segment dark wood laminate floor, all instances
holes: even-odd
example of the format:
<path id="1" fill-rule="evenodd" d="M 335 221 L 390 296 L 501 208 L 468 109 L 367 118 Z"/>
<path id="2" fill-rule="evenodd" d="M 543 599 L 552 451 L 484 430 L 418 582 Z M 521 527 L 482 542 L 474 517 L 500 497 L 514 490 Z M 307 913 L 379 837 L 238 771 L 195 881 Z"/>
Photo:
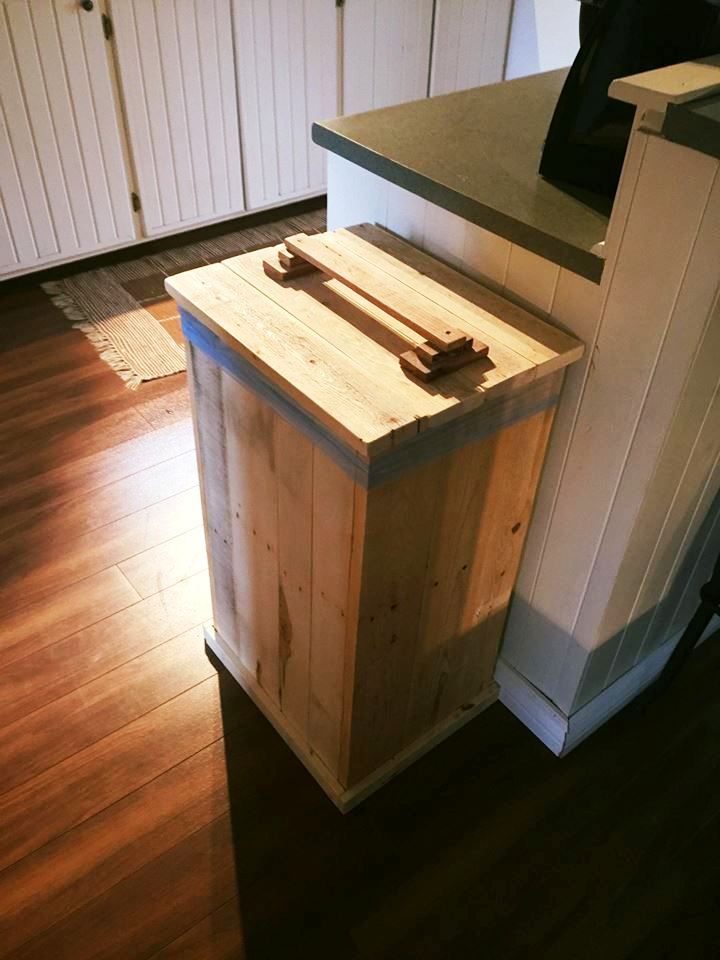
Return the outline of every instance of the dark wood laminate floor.
<path id="1" fill-rule="evenodd" d="M 644 713 L 623 715 L 560 762 L 498 703 L 348 816 L 342 818 L 245 696 L 205 658 L 200 626 L 210 613 L 187 398 L 183 375 L 128 391 L 39 289 L 0 294 L 0 890 L 0 957 L 30 960 L 268 958 L 503 958 L 551 957 L 555 960 L 691 960 L 720 957 L 720 642 L 707 642 L 666 698 Z M 172 311 L 161 303 L 155 307 L 173 329 Z"/>

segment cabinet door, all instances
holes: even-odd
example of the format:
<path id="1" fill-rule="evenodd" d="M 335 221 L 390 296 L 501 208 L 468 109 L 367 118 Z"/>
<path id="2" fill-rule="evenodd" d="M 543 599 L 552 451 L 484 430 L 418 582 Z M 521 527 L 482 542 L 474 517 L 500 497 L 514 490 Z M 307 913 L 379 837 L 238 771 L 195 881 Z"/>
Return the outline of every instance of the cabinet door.
<path id="1" fill-rule="evenodd" d="M 512 0 L 436 0 L 430 94 L 434 96 L 501 81 L 503 77 L 509 37 Z"/>
<path id="2" fill-rule="evenodd" d="M 347 0 L 343 9 L 343 113 L 352 114 L 425 97 L 428 91 L 433 11 L 433 0 Z"/>
<path id="3" fill-rule="evenodd" d="M 97 3 L 90 13 L 68 0 L 0 0 L 0 263 L 0 275 L 18 272 L 134 239 L 136 235 L 121 139 L 119 115 L 112 84 L 110 62 Z"/>
<path id="4" fill-rule="evenodd" d="M 254 208 L 322 191 L 326 182 L 324 152 L 312 143 L 310 133 L 312 122 L 332 118 L 339 112 L 337 61 L 337 12 L 334 0 L 233 0 L 241 125 L 241 134 L 248 207 Z"/>
<path id="5" fill-rule="evenodd" d="M 244 210 L 230 0 L 113 0 L 111 8 L 124 103 L 146 234 L 153 235 L 231 215 Z"/>

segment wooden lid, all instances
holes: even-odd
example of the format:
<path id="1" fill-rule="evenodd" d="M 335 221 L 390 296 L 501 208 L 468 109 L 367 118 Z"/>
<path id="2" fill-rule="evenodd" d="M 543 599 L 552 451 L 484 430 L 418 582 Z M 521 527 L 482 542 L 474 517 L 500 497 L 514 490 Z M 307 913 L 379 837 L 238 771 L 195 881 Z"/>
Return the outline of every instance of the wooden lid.
<path id="1" fill-rule="evenodd" d="M 397 358 L 408 346 L 408 328 L 395 317 L 338 279 L 314 271 L 283 283 L 265 274 L 263 260 L 283 246 L 256 251 L 170 277 L 165 285 L 183 309 L 190 313 L 301 410 L 366 459 L 386 451 L 473 410 L 491 398 L 516 391 L 578 359 L 584 351 L 580 342 L 381 228 L 365 224 L 323 235 L 334 247 L 372 270 L 377 282 L 445 325 L 449 324 L 488 345 L 489 355 L 427 384 L 418 381 L 401 368 Z"/>

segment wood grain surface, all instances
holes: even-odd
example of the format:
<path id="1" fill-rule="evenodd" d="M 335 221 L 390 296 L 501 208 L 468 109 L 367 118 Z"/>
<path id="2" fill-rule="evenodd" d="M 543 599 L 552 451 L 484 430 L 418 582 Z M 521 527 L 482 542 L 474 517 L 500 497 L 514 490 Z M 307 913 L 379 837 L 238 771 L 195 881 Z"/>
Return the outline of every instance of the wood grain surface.
<path id="1" fill-rule="evenodd" d="M 199 634 L 209 606 L 206 574 L 196 574 L 109 614 L 118 579 L 116 543 L 138 544 L 141 554 L 164 543 L 162 524 L 152 522 L 144 539 L 134 527 L 144 512 L 196 486 L 190 425 L 154 427 L 140 412 L 147 401 L 185 389 L 183 375 L 130 393 L 40 292 L 30 289 L 3 297 L 0 330 L 0 382 L 10 404 L 12 389 L 33 384 L 34 433 L 6 431 L 14 453 L 0 470 L 0 524 L 4 537 L 0 576 L 3 650 L 10 621 L 24 632 L 18 658 L 0 666 L 3 703 L 0 734 L 0 958 L 42 960 L 233 960 L 303 956 L 349 960 L 551 957 L 555 960 L 703 960 L 718 955 L 717 892 L 720 875 L 720 768 L 717 749 L 719 644 L 706 642 L 665 699 L 643 714 L 621 716 L 560 762 L 498 703 L 345 818 L 341 816 L 237 685 L 205 659 Z M 92 581 L 96 622 L 73 621 L 42 639 L 45 624 L 60 624 L 68 609 L 73 564 Z M 77 382 L 86 406 L 73 402 L 71 416 L 53 407 L 52 374 L 79 365 L 96 366 L 97 375 Z M 107 556 L 82 538 L 109 525 Z M 115 523 L 138 514 L 125 541 Z M 167 540 L 180 535 L 174 522 L 166 528 Z M 279 558 L 295 547 L 280 541 Z"/>

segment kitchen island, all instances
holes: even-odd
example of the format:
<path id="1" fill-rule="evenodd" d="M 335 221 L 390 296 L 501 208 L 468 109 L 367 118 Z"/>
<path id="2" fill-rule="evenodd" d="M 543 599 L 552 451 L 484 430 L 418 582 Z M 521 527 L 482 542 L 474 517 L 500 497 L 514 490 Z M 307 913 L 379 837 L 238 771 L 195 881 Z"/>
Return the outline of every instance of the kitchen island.
<path id="1" fill-rule="evenodd" d="M 663 130 L 665 108 L 708 96 L 720 68 L 712 61 L 699 79 L 692 65 L 681 65 L 618 83 L 617 96 L 639 105 L 619 189 L 611 209 L 598 197 L 546 183 L 537 174 L 542 144 L 565 73 L 559 71 L 316 124 L 313 138 L 329 151 L 328 227 L 368 221 L 380 224 L 580 338 L 587 346 L 584 360 L 569 372 L 557 415 L 496 674 L 503 700 L 556 754 L 568 751 L 651 681 L 662 668 L 697 601 L 697 590 L 707 577 L 719 545 L 720 409 L 717 358 L 720 348 L 720 187 L 717 156 L 701 145 L 675 141 Z"/>

